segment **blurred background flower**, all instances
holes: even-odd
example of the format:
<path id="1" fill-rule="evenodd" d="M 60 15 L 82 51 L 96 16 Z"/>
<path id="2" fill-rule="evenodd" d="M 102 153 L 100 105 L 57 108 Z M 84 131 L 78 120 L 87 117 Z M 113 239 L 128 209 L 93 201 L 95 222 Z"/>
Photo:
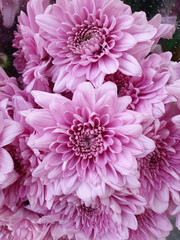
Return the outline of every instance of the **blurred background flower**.
<path id="1" fill-rule="evenodd" d="M 161 39 L 160 41 L 163 51 L 170 51 L 174 54 L 172 60 L 175 61 L 180 61 L 180 1 L 178 0 L 124 0 L 125 3 L 130 5 L 133 11 L 145 11 L 148 19 L 151 19 L 155 14 L 159 13 L 162 15 L 163 19 L 163 23 L 170 23 L 175 24 L 176 28 L 176 31 L 171 40 Z"/>

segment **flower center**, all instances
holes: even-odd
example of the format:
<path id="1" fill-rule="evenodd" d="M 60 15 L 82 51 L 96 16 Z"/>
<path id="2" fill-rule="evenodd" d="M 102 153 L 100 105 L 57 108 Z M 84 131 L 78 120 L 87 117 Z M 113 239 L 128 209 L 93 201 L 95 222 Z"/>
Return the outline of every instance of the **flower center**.
<path id="1" fill-rule="evenodd" d="M 7 226 L 2 226 L 4 225 L 0 226 L 0 235 L 1 239 L 9 239 L 9 240 L 13 239 L 11 235 L 11 231 L 9 230 Z"/>
<path id="2" fill-rule="evenodd" d="M 84 159 L 91 159 L 95 157 L 98 153 L 102 153 L 103 151 L 103 141 L 102 136 L 103 132 L 103 128 L 99 126 L 95 126 L 94 127 L 92 123 L 79 123 L 78 121 L 74 121 L 74 126 L 73 124 L 70 131 L 69 129 L 70 138 L 69 136 L 70 143 L 69 145 L 71 146 L 76 155 L 81 157 Z"/>
<path id="3" fill-rule="evenodd" d="M 85 42 L 91 39 L 95 36 L 96 38 L 96 34 L 98 38 L 97 30 L 96 28 L 92 29 L 88 29 L 88 28 L 86 29 L 82 29 L 75 35 L 74 42 L 77 46 L 80 45 Z"/>
<path id="4" fill-rule="evenodd" d="M 68 236 L 67 235 L 62 237 L 58 240 L 69 240 Z"/>
<path id="5" fill-rule="evenodd" d="M 138 214 L 140 215 L 136 215 L 136 218 L 138 222 L 138 226 L 140 227 L 144 226 L 145 221 L 146 223 L 146 218 L 145 214 Z"/>
<path id="6" fill-rule="evenodd" d="M 8 151 L 12 158 L 14 163 L 14 169 L 19 175 L 23 176 L 25 175 L 27 170 L 29 166 L 30 165 L 28 164 L 25 165 L 29 165 L 25 167 L 24 160 L 21 155 L 20 149 L 19 148 L 15 146 L 10 144 L 11 145 L 9 145 L 4 148 Z"/>
<path id="7" fill-rule="evenodd" d="M 113 74 L 108 74 L 106 75 L 104 80 L 106 81 L 104 82 L 110 81 L 116 84 L 117 88 L 118 95 L 120 96 L 131 95 L 130 83 L 131 85 L 130 78 L 132 77 L 128 76 L 127 76 L 123 74 L 118 70 L 119 71 L 117 71 Z"/>
<path id="8" fill-rule="evenodd" d="M 106 75 L 104 80 L 105 82 L 110 81 L 116 84 L 117 88 L 117 93 L 119 97 L 124 96 L 129 96 L 132 98 L 132 102 L 129 104 L 128 109 L 134 110 L 136 106 L 136 105 L 139 101 L 139 89 L 135 87 L 131 76 L 127 76 L 122 73 L 119 70 L 113 74 L 108 74 Z"/>
<path id="9" fill-rule="evenodd" d="M 159 176 L 159 173 L 161 169 L 165 164 L 166 166 L 166 154 L 161 151 L 157 147 L 152 153 L 148 154 L 145 158 L 139 159 L 139 166 L 144 175 L 152 179 L 155 179 L 155 177 Z"/>
<path id="10" fill-rule="evenodd" d="M 79 212 L 84 216 L 90 218 L 88 217 L 92 217 L 96 212 L 97 214 L 97 209 L 96 208 L 92 208 L 91 206 L 88 207 L 84 204 L 79 207 Z"/>
<path id="11" fill-rule="evenodd" d="M 81 25 L 79 25 L 72 29 L 72 33 L 71 34 L 68 38 L 67 45 L 68 47 L 73 53 L 78 54 L 92 55 L 93 54 L 94 56 L 98 55 L 102 52 L 104 48 L 103 47 L 104 37 L 105 39 L 103 29 L 99 28 L 95 22 L 94 24 L 90 23 L 85 23 Z"/>

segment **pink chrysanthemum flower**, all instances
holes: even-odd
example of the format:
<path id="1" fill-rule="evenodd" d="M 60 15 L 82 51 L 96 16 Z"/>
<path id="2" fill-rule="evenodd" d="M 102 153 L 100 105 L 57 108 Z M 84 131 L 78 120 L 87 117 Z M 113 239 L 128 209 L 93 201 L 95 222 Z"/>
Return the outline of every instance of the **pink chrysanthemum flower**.
<path id="1" fill-rule="evenodd" d="M 79 232 L 78 230 L 70 228 L 68 229 L 61 225 L 57 221 L 54 223 L 52 223 L 53 222 L 54 222 L 56 217 L 51 221 L 51 222 L 49 225 L 49 230 L 44 237 L 44 239 L 42 240 L 56 240 L 54 239 L 63 240 L 89 240 L 89 238 L 85 236 L 86 235 L 82 232 Z M 51 218 L 50 216 L 49 220 Z M 39 220 L 42 221 L 42 219 Z"/>
<path id="2" fill-rule="evenodd" d="M 144 12 L 141 12 L 132 14 L 130 7 L 119 0 L 107 1 L 102 0 L 98 1 L 89 1 L 85 0 L 77 1 L 76 0 L 68 1 L 57 1 L 56 4 L 48 6 L 44 14 L 37 15 L 36 20 L 41 30 L 41 34 L 49 43 L 47 50 L 50 55 L 54 58 L 53 76 L 52 80 L 55 82 L 54 91 L 60 92 L 66 89 L 74 90 L 77 84 L 88 79 L 96 86 L 102 84 L 105 74 L 110 74 L 116 72 L 118 68 L 124 73 L 130 75 L 140 76 L 142 72 L 139 64 L 136 59 L 136 55 L 141 53 L 141 58 L 148 54 L 153 43 L 153 38 L 157 32 L 156 28 L 148 22 Z M 131 49 L 137 53 L 130 53 Z M 136 44 L 138 49 L 136 52 Z"/>
<path id="3" fill-rule="evenodd" d="M 180 80 L 175 80 L 177 81 L 173 81 L 172 84 L 171 84 L 167 87 L 168 89 L 169 94 L 175 97 L 175 103 L 173 103 L 168 107 L 172 109 L 172 116 L 173 114 L 172 120 L 175 124 L 177 128 L 180 128 Z M 178 75 L 180 79 L 180 72 Z"/>
<path id="4" fill-rule="evenodd" d="M 48 184 L 53 183 L 55 189 L 61 189 L 61 179 L 66 178 L 67 180 L 65 185 L 68 189 L 70 183 L 71 188 L 77 180 L 84 181 L 90 172 L 94 172 L 106 183 L 116 188 L 126 185 L 136 189 L 140 186 L 137 180 L 137 164 L 136 157 L 145 156 L 154 149 L 154 142 L 142 134 L 142 128 L 141 123 L 143 119 L 142 114 L 126 109 L 131 100 L 129 96 L 120 98 L 117 97 L 117 90 L 115 84 L 109 82 L 96 89 L 89 83 L 84 83 L 80 84 L 74 93 L 72 101 L 60 95 L 33 91 L 36 103 L 43 109 L 35 109 L 23 114 L 27 115 L 26 121 L 34 128 L 35 133 L 31 135 L 28 144 L 33 149 L 37 149 L 46 153 L 46 155 L 33 174 L 47 180 Z M 93 184 L 96 185 L 96 179 Z"/>
<path id="5" fill-rule="evenodd" d="M 158 214 L 149 209 L 146 209 L 145 212 L 136 216 L 138 224 L 138 226 L 137 230 L 133 231 L 134 230 L 130 230 L 130 233 L 129 240 L 155 240 L 157 239 L 166 240 L 166 238 L 169 234 L 172 229 L 172 226 L 168 218 L 165 214 Z"/>
<path id="6" fill-rule="evenodd" d="M 112 239 L 123 240 L 128 239 L 129 233 L 129 229 L 137 230 L 137 222 L 135 214 L 140 214 L 144 209 L 145 204 L 144 199 L 137 194 L 137 195 L 128 194 L 128 192 L 119 193 L 115 191 L 112 196 L 103 199 L 97 198 L 90 204 L 86 204 L 79 199 L 76 195 L 70 195 L 66 196 L 64 195 L 57 197 L 51 210 L 49 215 L 45 216 L 41 218 L 40 222 L 44 223 L 48 223 L 59 222 L 59 229 L 61 228 L 69 230 L 69 234 L 66 236 L 76 233 L 75 236 L 79 234 L 85 234 L 85 239 L 94 240 Z M 60 236 L 57 236 L 57 239 L 63 235 L 60 235 L 64 233 L 59 230 L 58 232 Z M 55 234 L 55 228 L 53 233 Z M 54 227 L 57 229 L 58 227 Z"/>
<path id="7" fill-rule="evenodd" d="M 142 69 L 142 77 L 133 77 L 125 75 L 119 70 L 113 74 L 109 74 L 105 76 L 105 82 L 110 81 L 114 82 L 117 86 L 118 96 L 131 96 L 132 100 L 128 108 L 145 113 L 150 114 L 157 118 L 163 115 L 165 111 L 165 104 L 169 101 L 167 98 L 169 94 L 166 87 L 168 81 L 172 78 L 171 74 L 171 70 L 169 68 L 172 62 L 170 60 L 172 55 L 169 51 L 165 53 L 157 54 L 152 54 L 142 61 L 141 65 Z M 174 71 L 172 75 L 175 75 Z"/>
<path id="8" fill-rule="evenodd" d="M 51 200 L 50 193 L 46 191 L 46 188 L 40 180 L 39 178 L 35 178 L 32 174 L 34 170 L 42 160 L 41 154 L 37 151 L 33 152 L 27 144 L 28 139 L 29 135 L 33 132 L 33 128 L 26 123 L 23 116 L 18 114 L 20 111 L 24 111 L 32 108 L 32 104 L 28 101 L 28 103 L 21 95 L 15 95 L 12 102 L 14 110 L 14 119 L 24 128 L 22 133 L 18 137 L 18 138 L 11 143 L 4 147 L 6 148 L 11 157 L 13 161 L 14 166 L 14 170 L 18 177 L 16 181 L 10 186 L 3 190 L 3 192 L 5 199 L 5 205 L 12 209 L 14 209 L 22 205 L 27 205 L 28 208 L 34 211 L 43 213 L 45 207 L 50 204 Z M 36 207 L 39 206 L 39 209 Z"/>
<path id="9" fill-rule="evenodd" d="M 175 124 L 177 128 L 180 128 L 180 80 L 175 80 L 177 81 L 172 81 L 174 82 L 167 87 L 168 88 L 168 92 L 173 96 L 174 96 L 176 100 L 175 103 L 172 103 L 171 106 L 169 106 L 173 111 L 172 110 L 174 117 L 173 115 L 172 120 Z M 179 77 L 180 79 L 180 75 L 179 73 Z"/>
<path id="10" fill-rule="evenodd" d="M 153 38 L 156 41 L 152 44 L 157 44 L 160 38 L 162 37 L 167 39 L 171 39 L 176 29 L 176 23 L 175 21 L 169 22 L 171 21 L 167 22 L 169 21 L 166 22 L 164 17 L 161 16 L 161 14 L 157 14 L 148 22 L 151 24 L 156 28 L 157 28 L 157 32 Z"/>
<path id="11" fill-rule="evenodd" d="M 175 97 L 177 101 L 176 104 L 177 102 L 177 106 L 180 110 L 180 80 L 177 80 L 175 81 L 166 88 L 168 88 L 168 92 Z M 179 73 L 179 77 L 180 79 L 180 75 Z"/>
<path id="12" fill-rule="evenodd" d="M 16 79 L 13 77 L 9 77 L 4 70 L 0 67 L 0 101 L 6 99 L 4 98 L 8 99 L 7 106 L 8 112 L 11 116 L 13 112 L 12 100 L 13 96 L 20 91 L 20 90 L 17 83 Z"/>
<path id="13" fill-rule="evenodd" d="M 48 231 L 49 230 L 49 226 L 40 224 L 37 223 L 39 219 L 39 217 L 37 214 L 30 211 L 24 208 L 20 208 L 16 211 L 12 211 L 6 207 L 4 207 L 0 209 L 0 235 L 2 240 L 26 240 L 24 239 L 31 240 L 40 240 L 45 239 L 44 237 Z"/>
<path id="14" fill-rule="evenodd" d="M 44 91 L 50 91 L 49 84 L 49 79 L 47 75 L 47 71 L 51 65 L 51 57 L 47 54 L 46 49 L 46 44 L 39 34 L 39 28 L 35 21 L 35 16 L 39 14 L 43 13 L 49 2 L 48 0 L 38 0 L 34 1 L 30 0 L 27 5 L 27 15 L 22 11 L 18 19 L 19 23 L 17 32 L 15 32 L 15 38 L 13 41 L 13 47 L 19 49 L 13 55 L 15 58 L 14 62 L 14 66 L 17 68 L 18 72 L 23 74 L 23 79 L 22 77 L 24 87 L 27 92 L 29 92 L 33 89 L 36 89 Z"/>
<path id="15" fill-rule="evenodd" d="M 14 164 L 12 159 L 10 155 L 6 150 L 6 146 L 10 144 L 15 140 L 18 135 L 22 133 L 23 129 L 23 127 L 21 127 L 19 123 L 11 119 L 11 118 L 8 114 L 7 109 L 7 105 L 8 99 L 3 99 L 5 100 L 0 101 L 0 123 L 1 121 L 0 130 L 0 140 L 1 138 L 0 145 L 0 189 L 3 189 L 14 182 L 17 178 L 17 175 L 14 170 Z"/>
<path id="16" fill-rule="evenodd" d="M 140 183 L 141 181 L 140 194 L 146 199 L 148 206 L 152 208 L 152 210 L 158 213 L 162 213 L 168 210 L 170 195 L 177 205 L 179 201 L 178 192 L 180 191 L 180 187 L 179 183 L 180 179 L 180 167 L 179 163 L 180 155 L 180 129 L 177 129 L 175 125 L 170 121 L 162 120 L 160 121 L 156 121 L 153 126 L 148 126 L 145 131 L 147 131 L 146 135 L 152 138 L 155 142 L 156 146 L 155 150 L 147 155 L 146 157 L 138 159 L 138 168 L 140 172 Z"/>
<path id="17" fill-rule="evenodd" d="M 128 52 L 134 56 L 138 59 L 142 60 L 145 57 L 155 48 L 157 44 L 161 37 L 162 38 L 171 39 L 173 34 L 175 31 L 175 26 L 172 24 L 163 23 L 163 19 L 161 15 L 160 14 L 156 14 L 149 22 L 149 24 L 150 24 L 156 28 L 157 30 L 156 34 L 153 36 L 152 40 L 152 46 L 150 50 L 149 48 L 149 44 L 148 44 L 145 42 L 138 42 L 135 47 L 135 48 L 130 49 Z M 136 20 L 137 21 L 141 21 L 146 20 L 146 16 L 144 12 L 143 11 L 141 12 L 135 12 L 133 15 Z M 139 38 L 141 38 L 144 34 L 143 32 L 142 35 L 139 35 Z M 146 32 L 145 34 L 147 34 Z"/>

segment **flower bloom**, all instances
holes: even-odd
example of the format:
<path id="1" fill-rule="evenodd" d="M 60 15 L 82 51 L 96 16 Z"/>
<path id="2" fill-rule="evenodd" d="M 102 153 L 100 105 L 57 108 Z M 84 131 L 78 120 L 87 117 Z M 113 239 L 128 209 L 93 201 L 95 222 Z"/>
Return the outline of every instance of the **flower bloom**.
<path id="1" fill-rule="evenodd" d="M 142 77 L 134 77 L 125 75 L 119 70 L 113 74 L 107 74 L 105 77 L 105 82 L 110 81 L 114 82 L 117 86 L 118 96 L 131 96 L 132 101 L 128 107 L 130 109 L 149 114 L 157 118 L 161 117 L 165 111 L 165 104 L 169 101 L 171 101 L 171 99 L 168 100 L 169 93 L 167 90 L 167 86 L 168 81 L 174 76 L 177 71 L 177 75 L 175 78 L 178 76 L 178 71 L 174 70 L 172 73 L 170 66 L 172 62 L 170 60 L 173 55 L 169 52 L 165 53 L 157 54 L 152 54 L 142 61 L 141 65 L 142 71 Z"/>
<path id="2" fill-rule="evenodd" d="M 14 64 L 19 73 L 23 74 L 23 86 L 25 90 L 29 93 L 32 89 L 36 89 L 44 91 L 50 91 L 47 73 L 48 68 L 51 66 L 51 57 L 47 54 L 45 45 L 44 40 L 40 37 L 39 32 L 39 28 L 35 21 L 35 16 L 39 14 L 44 12 L 45 9 L 48 5 L 48 0 L 44 0 L 38 1 L 29 1 L 27 4 L 27 10 L 28 16 L 23 11 L 18 18 L 19 24 L 17 26 L 17 32 L 15 32 L 15 37 L 13 41 L 13 47 L 19 49 L 12 55 L 15 57 Z"/>
<path id="3" fill-rule="evenodd" d="M 128 75 L 133 75 L 140 76 L 142 72 L 139 64 L 136 59 L 136 54 L 130 53 L 131 50 L 136 50 L 136 44 L 138 47 L 137 53 L 141 52 L 141 57 L 148 54 L 153 43 L 153 38 L 157 32 L 157 29 L 147 21 L 145 14 L 142 12 L 132 14 L 130 7 L 121 1 L 115 0 L 110 2 L 102 0 L 98 1 L 73 1 L 57 1 L 56 4 L 50 5 L 43 14 L 36 16 L 36 21 L 40 27 L 41 31 L 41 36 L 45 38 L 49 44 L 47 50 L 50 55 L 54 58 L 53 76 L 52 80 L 55 82 L 54 91 L 59 92 L 63 91 L 67 88 L 74 91 L 77 84 L 88 79 L 96 86 L 102 84 L 105 74 L 110 74 L 116 72 L 118 68 L 124 73 Z M 142 51 L 138 44 L 144 46 Z"/>
<path id="4" fill-rule="evenodd" d="M 172 229 L 172 226 L 168 218 L 165 214 L 158 214 L 149 209 L 146 209 L 145 212 L 136 216 L 138 224 L 138 226 L 137 230 L 133 231 L 134 230 L 130 230 L 130 233 L 129 240 L 151 240 L 160 239 L 165 240 L 166 238 L 169 234 Z"/>
<path id="5" fill-rule="evenodd" d="M 5 98 L 8 99 L 7 106 L 8 104 L 8 112 L 12 114 L 13 110 L 12 101 L 13 96 L 17 93 L 21 91 L 20 90 L 17 83 L 16 79 L 13 77 L 10 78 L 2 68 L 0 66 L 0 101 L 4 100 Z"/>
<path id="6" fill-rule="evenodd" d="M 120 193 L 115 191 L 111 196 L 103 199 L 97 198 L 90 204 L 86 204 L 79 199 L 76 195 L 62 195 L 57 197 L 49 214 L 42 217 L 39 221 L 42 223 L 54 223 L 58 222 L 60 226 L 53 226 L 54 230 L 53 229 L 52 234 L 60 234 L 55 238 L 58 239 L 66 234 L 67 234 L 67 237 L 73 234 L 77 237 L 73 239 L 80 239 L 76 236 L 84 234 L 85 239 L 93 240 L 114 239 L 123 240 L 128 239 L 129 233 L 129 228 L 135 230 L 137 229 L 137 221 L 135 215 L 137 213 L 141 213 L 145 204 L 144 199 L 137 194 L 137 195 L 128 194 L 128 192 Z M 55 228 L 60 230 L 55 232 Z M 62 229 L 67 229 L 66 231 Z"/>
<path id="7" fill-rule="evenodd" d="M 117 90 L 115 84 L 109 82 L 96 89 L 89 83 L 81 83 L 73 95 L 73 99 L 70 100 L 60 95 L 33 91 L 36 103 L 43 109 L 35 109 L 27 113 L 26 122 L 34 128 L 35 133 L 30 136 L 28 144 L 32 149 L 36 149 L 44 152 L 44 156 L 43 160 L 35 170 L 33 174 L 43 178 L 45 182 L 53 183 L 55 189 L 62 189 L 61 184 L 67 187 L 75 187 L 75 181 L 84 181 L 89 174 L 94 172 L 106 183 L 113 187 L 118 188 L 128 185 L 131 189 L 140 187 L 137 178 L 137 165 L 136 156 L 145 156 L 154 149 L 154 142 L 142 134 L 142 128 L 141 123 L 143 119 L 142 114 L 126 109 L 131 100 L 129 96 L 120 98 L 117 97 Z M 67 180 L 61 183 L 62 178 Z M 97 183 L 95 179 L 94 185 Z"/>
<path id="8" fill-rule="evenodd" d="M 0 120 L 1 124 L 0 131 L 0 140 L 1 138 L 0 145 L 0 189 L 3 189 L 14 182 L 17 178 L 17 175 L 14 170 L 14 165 L 13 160 L 10 155 L 6 149 L 6 146 L 13 142 L 19 134 L 21 134 L 23 130 L 23 126 L 22 128 L 19 123 L 11 119 L 11 118 L 8 114 L 7 109 L 7 105 L 8 99 L 3 99 L 5 100 L 0 101 Z"/>
<path id="9" fill-rule="evenodd" d="M 152 208 L 152 210 L 158 213 L 162 213 L 168 210 L 170 195 L 177 205 L 180 201 L 177 193 L 180 191 L 179 181 L 180 179 L 180 168 L 179 164 L 180 154 L 180 129 L 177 129 L 175 125 L 170 121 L 162 120 L 160 121 L 155 122 L 153 127 L 150 131 L 150 126 L 147 135 L 153 139 L 154 139 L 156 146 L 155 150 L 148 154 L 146 157 L 138 159 L 138 168 L 140 172 L 140 183 L 141 181 L 140 193 L 146 200 L 148 206 Z"/>
<path id="10" fill-rule="evenodd" d="M 22 207 L 15 211 L 12 211 L 6 207 L 2 207 L 0 211 L 0 235 L 2 240 L 7 240 L 5 239 L 12 240 L 16 240 L 14 239 L 22 240 L 26 239 L 29 240 L 33 240 L 35 239 L 40 240 L 45 239 L 44 236 L 48 232 L 49 228 L 48 226 L 40 224 L 37 223 L 39 219 L 39 217 L 37 214 L 30 211 Z"/>
<path id="11" fill-rule="evenodd" d="M 175 124 L 177 128 L 180 128 L 180 80 L 175 80 L 177 81 L 173 81 L 172 84 L 171 84 L 167 87 L 168 89 L 169 94 L 175 97 L 176 101 L 174 102 L 177 104 L 173 104 L 172 102 L 172 106 L 169 107 L 172 109 L 173 109 L 173 115 L 172 120 Z M 180 77 L 180 74 L 177 75 Z"/>
<path id="12" fill-rule="evenodd" d="M 33 152 L 27 144 L 27 140 L 29 136 L 33 131 L 33 128 L 25 122 L 24 117 L 18 113 L 32 108 L 31 102 L 26 100 L 25 96 L 23 96 L 16 94 L 13 98 L 12 103 L 14 111 L 15 112 L 13 116 L 16 121 L 23 127 L 23 132 L 19 135 L 17 139 L 16 139 L 5 147 L 11 157 L 13 161 L 14 166 L 14 170 L 17 176 L 16 181 L 12 184 L 4 189 L 3 188 L 3 193 L 6 200 L 4 204 L 9 208 L 14 210 L 16 205 L 16 208 L 26 204 L 28 208 L 32 210 L 40 213 L 44 210 L 44 206 L 50 204 L 50 193 L 46 193 L 46 188 L 42 183 L 39 178 L 35 178 L 32 174 L 33 170 L 38 166 L 38 164 L 42 159 L 38 150 Z M 39 209 L 36 208 L 38 204 Z"/>
<path id="13" fill-rule="evenodd" d="M 175 81 L 166 88 L 168 88 L 168 92 L 174 96 L 176 98 L 177 102 L 177 106 L 180 110 L 180 80 L 177 80 Z M 180 73 L 179 76 L 180 78 Z"/>

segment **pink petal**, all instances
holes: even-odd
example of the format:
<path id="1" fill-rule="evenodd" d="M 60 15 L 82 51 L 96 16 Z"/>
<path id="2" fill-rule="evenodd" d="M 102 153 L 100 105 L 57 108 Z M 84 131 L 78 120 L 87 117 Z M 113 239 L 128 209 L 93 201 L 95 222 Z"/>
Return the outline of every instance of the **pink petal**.
<path id="1" fill-rule="evenodd" d="M 5 149 L 1 148 L 0 149 L 0 174 L 5 174 L 10 172 L 13 171 L 14 167 L 14 164 L 12 159 L 10 155 Z"/>
<path id="2" fill-rule="evenodd" d="M 139 64 L 135 58 L 131 55 L 127 54 L 129 53 L 124 53 L 122 57 L 119 60 L 119 68 L 122 73 L 126 75 L 135 76 L 141 76 L 142 74 L 142 70 Z"/>
<path id="3" fill-rule="evenodd" d="M 13 142 L 16 137 L 23 132 L 23 127 L 20 126 L 20 124 L 14 121 L 7 119 L 5 120 L 5 124 L 2 132 L 0 136 L 0 142 L 1 146 L 3 146 L 7 145 L 12 142 Z"/>
<path id="4" fill-rule="evenodd" d="M 137 43 L 137 41 L 135 39 L 131 34 L 127 33 L 123 33 L 123 35 L 122 39 L 118 40 L 116 44 L 117 50 L 118 51 L 125 51 L 134 47 Z"/>
<path id="5" fill-rule="evenodd" d="M 116 72 L 118 68 L 119 64 L 118 60 L 114 58 L 115 59 L 108 57 L 110 56 L 107 55 L 103 56 L 101 59 L 100 57 L 98 64 L 99 62 L 99 67 L 102 72 L 106 74 L 110 74 Z"/>

